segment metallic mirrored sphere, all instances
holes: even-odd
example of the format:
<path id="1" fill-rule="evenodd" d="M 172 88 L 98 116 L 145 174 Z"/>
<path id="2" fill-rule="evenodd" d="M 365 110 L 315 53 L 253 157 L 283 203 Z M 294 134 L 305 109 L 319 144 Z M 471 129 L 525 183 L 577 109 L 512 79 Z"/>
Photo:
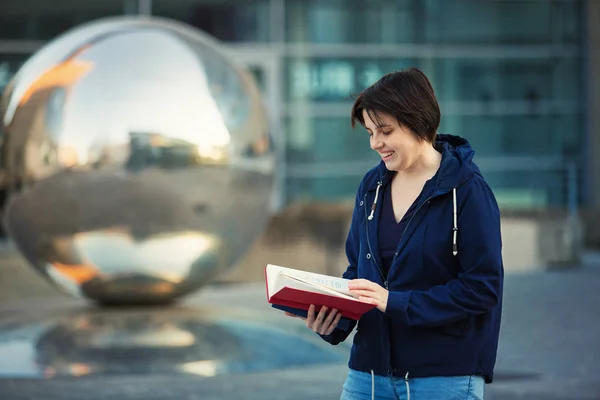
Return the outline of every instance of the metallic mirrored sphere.
<path id="1" fill-rule="evenodd" d="M 162 19 L 116 17 L 94 22 L 65 33 L 36 53 L 17 73 L 0 100 L 3 137 L 1 162 L 4 174 L 1 188 L 8 197 L 4 218 L 7 233 L 28 261 L 49 280 L 72 295 L 111 305 L 165 303 L 198 289 L 237 261 L 265 226 L 271 204 L 275 157 L 266 114 L 257 85 L 245 70 L 230 62 L 214 40 L 180 23 Z"/>

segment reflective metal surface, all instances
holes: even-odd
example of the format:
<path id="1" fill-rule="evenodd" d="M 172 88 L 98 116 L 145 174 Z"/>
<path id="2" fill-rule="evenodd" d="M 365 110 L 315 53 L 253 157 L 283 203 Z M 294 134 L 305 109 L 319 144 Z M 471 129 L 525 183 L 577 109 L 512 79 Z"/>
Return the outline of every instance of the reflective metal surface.
<path id="1" fill-rule="evenodd" d="M 194 291 L 237 261 L 261 231 L 269 212 L 274 169 L 274 153 L 268 130 L 268 121 L 258 89 L 246 71 L 230 63 L 213 40 L 179 23 L 158 19 L 117 17 L 84 25 L 57 38 L 34 55 L 13 78 L 0 102 L 4 135 L 2 146 L 2 191 L 10 197 L 3 217 L 8 233 L 27 260 L 55 285 L 69 293 L 105 304 L 162 303 Z"/>
<path id="2" fill-rule="evenodd" d="M 338 362 L 344 362 L 345 354 L 324 343 L 312 341 L 310 335 L 303 336 L 275 328 L 269 324 L 254 322 L 249 318 L 220 309 L 213 313 L 203 310 L 172 307 L 167 309 L 93 310 L 63 312 L 50 318 L 41 318 L 0 326 L 0 378 L 42 378 L 84 376 L 122 376 L 143 375 L 151 379 L 155 376 L 182 375 L 216 376 L 237 373 L 278 370 L 301 366 Z"/>

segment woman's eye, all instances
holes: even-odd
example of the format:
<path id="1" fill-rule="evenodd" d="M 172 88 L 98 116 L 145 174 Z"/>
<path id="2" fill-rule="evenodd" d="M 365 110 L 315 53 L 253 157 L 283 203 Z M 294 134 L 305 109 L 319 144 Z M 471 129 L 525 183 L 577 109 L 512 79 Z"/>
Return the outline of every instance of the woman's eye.
<path id="1" fill-rule="evenodd" d="M 391 134 L 392 132 L 393 131 L 389 131 L 385 132 L 381 132 L 384 133 L 382 134 L 386 136 Z"/>

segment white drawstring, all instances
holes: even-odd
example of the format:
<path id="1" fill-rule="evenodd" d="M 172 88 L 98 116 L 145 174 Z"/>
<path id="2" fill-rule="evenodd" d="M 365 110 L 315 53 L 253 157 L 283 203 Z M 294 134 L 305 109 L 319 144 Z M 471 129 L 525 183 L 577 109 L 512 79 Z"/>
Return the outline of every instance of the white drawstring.
<path id="1" fill-rule="evenodd" d="M 457 207 L 456 192 L 456 188 L 454 188 L 453 191 L 453 254 L 455 257 L 458 253 L 457 244 L 457 234 L 458 230 L 457 223 Z"/>
<path id="2" fill-rule="evenodd" d="M 410 400 L 410 393 L 409 376 L 409 372 L 407 372 L 404 379 L 405 380 L 407 395 L 407 400 Z"/>
<path id="3" fill-rule="evenodd" d="M 382 182 L 378 182 L 377 188 L 376 189 L 376 193 L 373 204 L 372 205 L 371 212 L 368 218 L 368 220 L 372 220 L 374 216 L 374 212 L 376 208 L 376 204 L 378 199 L 378 195 L 381 185 L 382 187 Z"/>

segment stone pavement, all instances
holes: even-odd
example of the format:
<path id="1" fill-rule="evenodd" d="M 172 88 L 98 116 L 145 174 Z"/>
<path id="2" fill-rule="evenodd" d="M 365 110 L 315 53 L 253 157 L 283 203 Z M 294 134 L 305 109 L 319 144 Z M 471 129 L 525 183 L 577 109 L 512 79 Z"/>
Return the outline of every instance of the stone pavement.
<path id="1" fill-rule="evenodd" d="M 486 386 L 486 400 L 579 400 L 600 399 L 600 270 L 600 263 L 592 262 L 582 268 L 550 272 L 507 274 L 505 282 L 504 314 L 495 383 Z M 346 371 L 345 360 L 329 364 L 206 377 L 183 374 L 132 375 L 42 379 L 0 379 L 0 400 L 34 400 L 41 399 L 55 400 L 138 399 L 152 400 L 275 399 L 338 399 Z M 263 284 L 210 286 L 184 301 L 186 307 L 207 307 L 216 310 L 233 309 L 262 324 L 272 324 L 311 340 L 316 339 L 298 320 L 285 317 L 265 304 Z M 67 307 L 81 307 L 81 303 L 57 294 L 32 277 L 30 284 L 14 282 L 14 274 L 9 274 L 11 260 L 0 258 L 0 327 L 7 321 L 17 319 L 34 309 L 51 315 L 53 311 Z M 346 356 L 348 343 L 334 348 Z"/>

